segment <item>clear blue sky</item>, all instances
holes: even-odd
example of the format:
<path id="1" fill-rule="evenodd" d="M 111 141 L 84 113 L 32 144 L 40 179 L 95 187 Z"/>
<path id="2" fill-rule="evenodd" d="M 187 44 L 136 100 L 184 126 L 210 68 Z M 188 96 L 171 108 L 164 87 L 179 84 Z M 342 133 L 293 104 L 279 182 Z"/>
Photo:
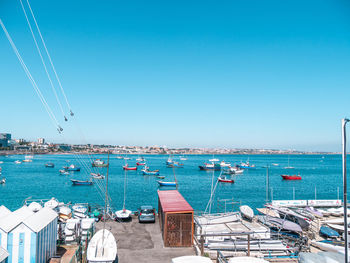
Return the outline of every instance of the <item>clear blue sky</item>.
<path id="1" fill-rule="evenodd" d="M 350 1 L 327 0 L 293 1 L 268 0 L 214 1 L 55 1 L 32 0 L 31 4 L 77 119 L 89 142 L 134 145 L 165 145 L 169 146 L 275 148 L 309 150 L 341 151 L 341 117 L 350 116 Z M 1 131 L 13 133 L 13 137 L 32 139 L 43 137 L 55 141 L 63 141 L 56 132 L 24 73 L 4 34 L 0 30 L 0 88 Z M 0 15 L 23 57 L 65 130 L 65 140 L 69 142 L 81 142 L 72 122 L 64 123 L 45 75 L 18 0 L 0 0 Z"/>

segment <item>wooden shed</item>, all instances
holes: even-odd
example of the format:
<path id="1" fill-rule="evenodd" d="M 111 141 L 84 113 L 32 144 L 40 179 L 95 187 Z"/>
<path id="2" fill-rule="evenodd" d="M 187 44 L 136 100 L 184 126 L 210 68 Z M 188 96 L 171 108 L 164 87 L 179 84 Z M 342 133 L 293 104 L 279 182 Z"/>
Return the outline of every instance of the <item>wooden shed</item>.
<path id="1" fill-rule="evenodd" d="M 194 228 L 193 219 L 194 213 L 193 209 L 183 197 L 177 190 L 172 190 L 162 191 L 158 190 L 158 211 L 159 221 L 165 247 L 189 247 L 193 245 L 193 236 Z"/>

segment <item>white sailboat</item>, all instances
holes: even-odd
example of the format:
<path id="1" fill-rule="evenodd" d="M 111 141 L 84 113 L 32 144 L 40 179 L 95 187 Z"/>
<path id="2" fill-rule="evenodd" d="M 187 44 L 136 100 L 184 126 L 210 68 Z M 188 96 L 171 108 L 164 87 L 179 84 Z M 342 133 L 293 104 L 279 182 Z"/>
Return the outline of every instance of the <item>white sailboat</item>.
<path id="1" fill-rule="evenodd" d="M 95 234 L 90 241 L 88 246 L 87 253 L 87 259 L 89 263 L 95 262 L 95 263 L 99 262 L 100 263 L 110 263 L 115 262 L 115 260 L 117 256 L 117 245 L 114 236 L 111 232 L 106 229 L 102 229 L 95 233 Z"/>
<path id="2" fill-rule="evenodd" d="M 123 209 L 121 210 L 116 211 L 115 213 L 117 220 L 127 220 L 131 218 L 132 211 L 128 210 L 125 208 L 126 198 L 126 190 L 127 174 L 127 170 L 125 170 L 124 185 L 124 194 Z"/>
<path id="3" fill-rule="evenodd" d="M 105 220 L 107 211 L 108 193 L 108 182 L 109 160 L 109 152 L 108 155 L 108 162 L 106 178 L 106 189 L 104 213 L 103 217 L 104 225 L 103 229 L 96 232 L 90 241 L 88 245 L 87 252 L 87 259 L 88 263 L 112 263 L 116 261 L 117 257 L 117 244 L 114 235 L 109 231 L 105 227 Z"/>
<path id="4" fill-rule="evenodd" d="M 288 166 L 283 168 L 287 169 L 294 169 L 295 167 L 290 166 L 290 157 L 288 154 Z"/>

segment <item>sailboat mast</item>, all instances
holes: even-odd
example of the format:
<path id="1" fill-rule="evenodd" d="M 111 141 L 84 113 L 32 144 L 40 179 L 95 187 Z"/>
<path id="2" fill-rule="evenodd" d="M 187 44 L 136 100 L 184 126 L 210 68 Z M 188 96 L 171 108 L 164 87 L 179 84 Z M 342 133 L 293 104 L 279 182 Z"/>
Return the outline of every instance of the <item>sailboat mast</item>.
<path id="1" fill-rule="evenodd" d="M 124 186 L 124 195 L 123 208 L 123 212 L 125 209 L 126 195 L 126 186 L 127 174 L 127 170 L 125 170 Z"/>
<path id="2" fill-rule="evenodd" d="M 109 157 L 110 153 L 108 150 L 108 157 L 107 166 L 106 181 L 105 199 L 104 215 L 103 217 L 104 221 L 104 227 L 103 227 L 105 230 L 105 221 L 107 210 L 108 194 L 108 183 L 109 167 Z"/>

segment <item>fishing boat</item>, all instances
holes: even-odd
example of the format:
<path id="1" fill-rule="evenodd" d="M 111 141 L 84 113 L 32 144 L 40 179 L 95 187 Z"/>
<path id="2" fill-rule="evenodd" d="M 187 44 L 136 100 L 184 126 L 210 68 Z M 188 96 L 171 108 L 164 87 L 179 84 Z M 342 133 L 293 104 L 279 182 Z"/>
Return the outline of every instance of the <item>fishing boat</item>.
<path id="1" fill-rule="evenodd" d="M 224 161 L 221 161 L 220 164 L 221 167 L 230 167 L 231 165 L 231 164 Z"/>
<path id="2" fill-rule="evenodd" d="M 93 167 L 107 167 L 108 163 L 107 165 L 103 160 L 99 159 L 97 159 L 93 161 L 92 166 Z"/>
<path id="3" fill-rule="evenodd" d="M 72 184 L 75 186 L 82 186 L 93 185 L 93 182 L 90 180 L 79 180 L 71 179 Z"/>
<path id="4" fill-rule="evenodd" d="M 104 179 L 104 176 L 102 174 L 98 173 L 90 173 L 93 178 L 96 179 Z"/>
<path id="5" fill-rule="evenodd" d="M 224 170 L 225 173 L 228 174 L 237 174 L 235 175 L 242 174 L 244 171 L 244 169 L 242 169 L 238 166 L 237 165 L 233 167 L 229 167 Z"/>
<path id="6" fill-rule="evenodd" d="M 167 167 L 170 168 L 183 168 L 184 166 L 184 164 L 174 161 L 170 164 L 167 164 Z"/>
<path id="7" fill-rule="evenodd" d="M 250 164 L 249 160 L 245 162 L 241 162 L 238 166 L 239 168 L 244 169 L 254 169 L 256 168 L 255 165 Z"/>
<path id="8" fill-rule="evenodd" d="M 215 158 L 214 156 L 214 154 L 210 160 L 209 158 L 209 162 L 219 162 L 219 159 Z"/>
<path id="9" fill-rule="evenodd" d="M 73 164 L 72 164 L 69 166 L 64 167 L 65 170 L 70 171 L 80 171 L 81 168 L 77 166 L 76 166 Z"/>
<path id="10" fill-rule="evenodd" d="M 252 208 L 251 208 L 247 205 L 242 205 L 244 206 L 240 206 L 239 209 L 241 213 L 241 215 L 251 221 L 252 219 L 253 221 L 254 216 L 254 212 Z"/>
<path id="11" fill-rule="evenodd" d="M 139 166 L 145 166 L 147 164 L 144 162 L 137 162 L 136 165 Z"/>
<path id="12" fill-rule="evenodd" d="M 176 182 L 169 182 L 159 181 L 158 179 L 157 183 L 158 181 L 159 186 L 176 186 Z"/>
<path id="13" fill-rule="evenodd" d="M 159 179 L 164 179 L 166 177 L 164 176 L 160 176 L 160 175 L 156 177 Z"/>
<path id="14" fill-rule="evenodd" d="M 21 164 L 22 162 L 18 160 L 17 160 L 13 163 L 17 164 Z"/>
<path id="15" fill-rule="evenodd" d="M 218 177 L 218 181 L 224 183 L 234 183 L 234 181 L 231 177 L 230 179 L 226 178 L 226 176 L 221 175 Z"/>
<path id="16" fill-rule="evenodd" d="M 204 165 L 200 165 L 199 168 L 200 170 L 209 171 L 219 171 L 221 170 L 221 166 L 219 164 L 213 163 L 205 163 Z"/>
<path id="17" fill-rule="evenodd" d="M 301 180 L 302 178 L 299 174 L 297 175 L 281 175 L 282 179 L 285 180 Z"/>
<path id="18" fill-rule="evenodd" d="M 46 163 L 45 166 L 47 168 L 54 168 L 55 167 L 54 163 Z"/>
<path id="19" fill-rule="evenodd" d="M 172 158 L 170 154 L 166 162 L 166 165 L 168 165 L 173 163 L 173 159 Z"/>
<path id="20" fill-rule="evenodd" d="M 67 170 L 63 169 L 62 169 L 58 171 L 61 173 L 59 174 L 65 175 L 69 175 L 69 172 Z"/>
<path id="21" fill-rule="evenodd" d="M 142 174 L 145 175 L 159 175 L 159 170 L 150 171 L 148 170 L 142 170 Z"/>
<path id="22" fill-rule="evenodd" d="M 127 164 L 123 166 L 123 169 L 126 170 L 137 170 L 137 166 L 133 167 L 129 167 Z"/>
<path id="23" fill-rule="evenodd" d="M 327 238 L 335 238 L 339 237 L 339 233 L 336 231 L 327 226 L 321 226 L 320 231 L 320 235 L 321 235 Z"/>

